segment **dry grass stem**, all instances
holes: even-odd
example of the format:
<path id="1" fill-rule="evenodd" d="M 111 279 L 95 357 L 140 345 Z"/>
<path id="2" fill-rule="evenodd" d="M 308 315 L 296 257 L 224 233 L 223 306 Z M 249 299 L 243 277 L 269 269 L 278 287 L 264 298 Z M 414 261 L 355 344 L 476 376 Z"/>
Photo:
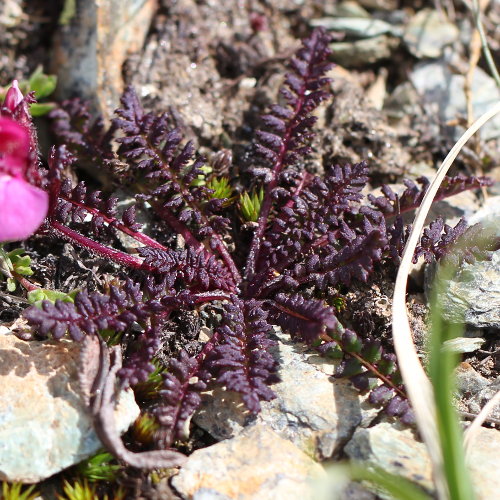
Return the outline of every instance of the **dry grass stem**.
<path id="1" fill-rule="evenodd" d="M 472 88 L 473 76 L 481 55 L 481 38 L 477 26 L 472 33 L 469 46 L 469 65 L 468 70 L 465 76 L 465 85 L 464 90 L 466 98 L 467 108 L 467 126 L 470 127 L 474 120 Z"/>
<path id="2" fill-rule="evenodd" d="M 495 409 L 497 405 L 500 405 L 500 391 L 498 391 L 482 409 L 466 431 L 465 434 L 464 443 L 466 454 L 466 458 L 470 458 L 470 454 L 473 447 L 474 439 L 483 423 L 487 420 L 490 413 Z"/>
<path id="3" fill-rule="evenodd" d="M 500 102 L 491 109 L 482 115 L 460 138 L 449 153 L 439 168 L 430 185 L 418 210 L 407 242 L 403 254 L 396 280 L 393 299 L 392 326 L 394 343 L 400 369 L 409 397 L 415 412 L 418 427 L 429 452 L 433 468 L 434 477 L 439 498 L 443 499 L 448 498 L 447 486 L 443 470 L 443 460 L 436 420 L 436 411 L 432 386 L 420 362 L 412 337 L 406 306 L 406 290 L 408 277 L 412 263 L 412 258 L 427 216 L 437 191 L 443 179 L 457 156 L 467 141 L 489 120 L 500 112 Z"/>
<path id="4" fill-rule="evenodd" d="M 484 0 L 479 4 L 477 0 L 472 0 L 472 9 L 469 4 L 469 2 L 464 1 L 464 3 L 470 7 L 474 14 L 476 26 L 479 33 L 480 38 L 482 47 L 486 62 L 495 81 L 498 87 L 500 88 L 500 75 L 496 66 L 488 44 L 487 38 L 482 22 L 482 11 L 486 8 L 489 3 L 489 0 Z"/>

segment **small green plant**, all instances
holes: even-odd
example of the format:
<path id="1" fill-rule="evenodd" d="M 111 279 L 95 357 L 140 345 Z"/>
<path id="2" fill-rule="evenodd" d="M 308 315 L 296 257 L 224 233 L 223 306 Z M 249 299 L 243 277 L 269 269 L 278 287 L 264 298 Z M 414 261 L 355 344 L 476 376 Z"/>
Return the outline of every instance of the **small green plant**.
<path id="1" fill-rule="evenodd" d="M 213 170 L 211 166 L 206 165 L 202 165 L 204 166 L 199 167 L 200 173 L 190 184 L 190 186 L 206 186 L 207 182 L 207 175 L 211 174 Z M 184 168 L 183 173 L 187 173 L 191 167 L 192 166 L 189 166 Z"/>
<path id="2" fill-rule="evenodd" d="M 68 293 L 56 290 L 44 289 L 41 288 L 28 292 L 27 297 L 29 304 L 36 305 L 37 307 L 41 307 L 41 305 L 44 300 L 48 300 L 54 304 L 57 300 L 73 303 L 75 297 L 79 290 L 74 290 Z"/>
<path id="3" fill-rule="evenodd" d="M 24 254 L 25 250 L 21 248 L 18 248 L 7 253 L 0 245 L 0 272 L 6 277 L 7 283 L 7 289 L 10 293 L 16 290 L 16 280 L 12 273 L 22 276 L 29 276 L 33 274 L 33 270 L 31 268 L 31 260 L 30 256 Z"/>
<path id="4" fill-rule="evenodd" d="M 75 472 L 81 477 L 91 482 L 106 481 L 115 481 L 117 478 L 122 468 L 116 461 L 116 459 L 109 452 L 101 451 L 78 464 L 75 468 Z"/>
<path id="5" fill-rule="evenodd" d="M 5 481 L 2 482 L 1 497 L 2 500 L 34 500 L 40 495 L 35 489 L 36 485 L 26 486 L 21 483 L 9 483 Z"/>
<path id="6" fill-rule="evenodd" d="M 240 207 L 242 215 L 245 220 L 249 222 L 256 222 L 259 218 L 260 211 L 262 203 L 264 196 L 264 190 L 262 187 L 259 191 L 255 191 L 250 195 L 245 191 L 240 197 Z"/>
<path id="7" fill-rule="evenodd" d="M 98 498 L 96 490 L 96 486 L 94 484 L 90 484 L 86 478 L 82 480 L 76 480 L 72 483 L 64 479 L 63 488 L 64 495 L 57 495 L 57 500 L 97 500 Z"/>
<path id="8" fill-rule="evenodd" d="M 234 199 L 232 196 L 233 192 L 233 188 L 230 186 L 229 179 L 225 177 L 220 178 L 213 177 L 207 184 L 208 188 L 214 192 L 209 195 L 211 199 L 225 199 L 227 200 L 224 206 L 231 204 Z"/>
<path id="9" fill-rule="evenodd" d="M 121 486 L 116 489 L 110 497 L 108 494 L 101 495 L 97 493 L 97 484 L 89 484 L 89 482 L 86 478 L 82 480 L 77 480 L 72 483 L 66 480 L 64 481 L 63 488 L 63 495 L 59 494 L 57 496 L 57 500 L 125 500 L 125 491 Z"/>
<path id="10" fill-rule="evenodd" d="M 132 434 L 135 440 L 140 443 L 147 445 L 154 443 L 156 432 L 160 429 L 160 425 L 155 417 L 147 413 L 142 413 L 137 419 L 134 423 L 132 430 Z"/>
<path id="11" fill-rule="evenodd" d="M 163 374 L 165 371 L 165 367 L 158 359 L 154 358 L 151 362 L 155 369 L 148 376 L 147 380 L 143 382 L 139 382 L 134 388 L 134 392 L 138 400 L 142 401 L 149 400 L 155 400 L 158 396 L 158 391 L 161 390 L 163 383 Z"/>

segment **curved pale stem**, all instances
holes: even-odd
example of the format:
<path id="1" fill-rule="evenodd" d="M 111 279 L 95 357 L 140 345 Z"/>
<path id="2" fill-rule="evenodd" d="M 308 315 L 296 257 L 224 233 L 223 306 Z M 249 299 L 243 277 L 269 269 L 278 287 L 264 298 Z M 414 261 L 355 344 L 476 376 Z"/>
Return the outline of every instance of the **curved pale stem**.
<path id="1" fill-rule="evenodd" d="M 394 343 L 400 369 L 412 406 L 415 412 L 417 424 L 430 455 L 439 499 L 445 499 L 449 496 L 445 477 L 443 471 L 443 458 L 441 450 L 436 420 L 436 410 L 432 386 L 421 364 L 413 341 L 405 302 L 407 282 L 412 262 L 412 258 L 427 216 L 440 185 L 451 165 L 467 141 L 490 119 L 500 112 L 500 102 L 481 116 L 461 137 L 449 153 L 436 173 L 417 211 L 412 229 L 404 250 L 396 280 L 393 299 L 392 326 Z"/>

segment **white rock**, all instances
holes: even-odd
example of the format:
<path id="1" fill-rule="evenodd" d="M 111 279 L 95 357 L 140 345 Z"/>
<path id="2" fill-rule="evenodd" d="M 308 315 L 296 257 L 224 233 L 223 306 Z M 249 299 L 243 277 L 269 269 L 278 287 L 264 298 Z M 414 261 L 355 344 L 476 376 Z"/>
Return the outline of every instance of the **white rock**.
<path id="1" fill-rule="evenodd" d="M 0 325 L 0 335 L 6 335 L 11 334 L 11 330 L 7 327 L 3 325 Z"/>
<path id="2" fill-rule="evenodd" d="M 77 375 L 78 371 L 77 364 L 80 348 L 79 344 L 68 341 L 25 342 L 12 335 L 0 335 L 0 479 L 15 482 L 34 483 L 42 480 L 92 455 L 102 446 L 93 429 L 91 420 L 81 398 Z M 115 416 L 118 429 L 123 433 L 137 417 L 140 411 L 130 390 L 121 394 Z"/>
<path id="3" fill-rule="evenodd" d="M 409 78 L 419 94 L 426 102 L 438 106 L 439 118 L 444 122 L 454 120 L 458 117 L 467 115 L 466 97 L 464 92 L 465 76 L 453 73 L 445 60 L 439 60 L 431 62 L 424 62 L 417 64 Z M 474 116 L 478 117 L 497 103 L 500 98 L 500 91 L 496 86 L 495 81 L 480 68 L 476 68 L 473 75 L 471 93 Z M 497 116 L 486 123 L 479 132 L 484 140 L 488 140 L 500 137 L 500 117 Z"/>
<path id="4" fill-rule="evenodd" d="M 442 349 L 450 352 L 459 353 L 463 353 L 474 352 L 480 348 L 485 342 L 485 339 L 478 337 L 470 338 L 472 337 L 456 337 L 448 340 L 443 343 Z"/>
<path id="5" fill-rule="evenodd" d="M 208 500 L 313 500 L 313 482 L 324 476 L 323 468 L 287 440 L 283 439 L 265 425 L 258 424 L 247 429 L 237 437 L 194 452 L 189 458 L 187 463 L 173 479 L 172 485 L 185 499 Z"/>
<path id="6" fill-rule="evenodd" d="M 431 477 L 431 464 L 424 444 L 416 441 L 413 433 L 410 429 L 399 430 L 389 423 L 385 422 L 368 429 L 358 429 L 354 434 L 352 439 L 344 449 L 349 458 L 376 466 L 390 473 L 401 475 L 410 480 L 415 482 L 430 492 L 434 489 Z M 477 436 L 470 459 L 470 468 L 477 495 L 477 500 L 497 500 L 500 489 L 500 475 L 491 472 L 500 469 L 500 434 L 499 430 L 482 428 Z"/>
<path id="7" fill-rule="evenodd" d="M 256 419 L 270 427 L 283 437 L 291 441 L 308 454 L 323 458 L 327 458 L 338 452 L 357 426 L 366 425 L 377 415 L 378 410 L 365 401 L 346 379 L 333 379 L 334 363 L 308 351 L 304 346 L 292 343 L 285 334 L 279 333 L 279 343 L 274 353 L 276 358 L 280 360 L 280 382 L 272 386 L 277 396 L 274 400 L 262 403 L 262 412 L 256 417 L 246 412 L 238 396 L 218 390 L 205 395 L 201 410 L 194 416 L 195 422 L 217 439 L 223 439 L 234 436 L 241 432 L 243 427 Z"/>
<path id="8" fill-rule="evenodd" d="M 392 53 L 398 46 L 400 42 L 398 38 L 384 34 L 366 39 L 362 39 L 352 42 L 335 42 L 330 44 L 330 47 L 333 51 L 335 55 L 335 61 L 339 64 L 348 68 L 353 68 L 362 67 L 391 57 Z"/>
<path id="9" fill-rule="evenodd" d="M 401 34 L 399 29 L 384 21 L 372 18 L 352 17 L 330 17 L 326 18 L 320 18 L 312 20 L 310 24 L 314 27 L 321 26 L 329 30 L 338 31 L 346 34 L 346 37 L 350 35 L 356 38 L 369 38 L 388 33 L 397 36 Z"/>
<path id="10" fill-rule="evenodd" d="M 500 377 L 498 377 L 494 380 L 486 387 L 474 394 L 466 401 L 469 411 L 477 415 L 482 409 L 494 396 L 500 389 Z M 489 413 L 489 417 L 495 419 L 500 420 L 500 404 L 497 404 L 495 408 Z"/>
<path id="11" fill-rule="evenodd" d="M 336 17 L 346 17 L 365 18 L 369 18 L 370 14 L 364 9 L 355 1 L 350 0 L 346 0 L 341 2 L 332 4 L 326 3 L 322 6 L 324 10 L 324 15 L 330 15 Z"/>
<path id="12" fill-rule="evenodd" d="M 487 227 L 494 226 L 497 228 L 497 236 L 500 236 L 500 196 L 493 196 L 488 198 L 481 203 L 481 207 L 472 214 L 467 220 L 470 226 L 478 223 L 489 226 Z M 500 188 L 500 179 L 497 179 L 496 185 Z"/>
<path id="13" fill-rule="evenodd" d="M 422 9 L 412 17 L 407 27 L 403 38 L 410 51 L 417 57 L 437 58 L 442 54 L 444 47 L 452 43 L 459 38 L 459 29 L 452 23 L 446 20 L 442 14 L 435 10 L 427 9 Z"/>
<path id="14" fill-rule="evenodd" d="M 4 0 L 0 14 L 0 24 L 5 28 L 11 28 L 17 26 L 22 23 L 22 21 L 27 19 L 29 17 L 23 13 L 23 8 L 21 0 Z"/>

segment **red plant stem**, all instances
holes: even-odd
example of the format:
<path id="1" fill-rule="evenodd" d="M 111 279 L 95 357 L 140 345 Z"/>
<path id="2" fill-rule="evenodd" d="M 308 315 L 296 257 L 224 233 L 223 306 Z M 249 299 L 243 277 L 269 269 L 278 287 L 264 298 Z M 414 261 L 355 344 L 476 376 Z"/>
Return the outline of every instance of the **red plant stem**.
<path id="1" fill-rule="evenodd" d="M 257 229 L 255 231 L 247 261 L 245 273 L 245 280 L 248 282 L 254 277 L 256 265 L 260 251 L 268 219 L 272 206 L 272 200 L 271 195 L 273 191 L 277 186 L 280 172 L 283 169 L 285 157 L 289 149 L 289 145 L 293 128 L 296 123 L 296 118 L 300 115 L 305 99 L 305 95 L 307 83 L 307 78 L 306 76 L 298 94 L 293 116 L 289 119 L 286 130 L 282 138 L 282 143 L 273 166 L 272 177 L 266 188 L 259 216 Z"/>
<path id="2" fill-rule="evenodd" d="M 136 269 L 152 271 L 154 268 L 144 264 L 142 259 L 133 255 L 116 250 L 95 241 L 75 231 L 56 221 L 50 220 L 49 223 L 54 231 L 64 238 L 85 248 L 92 252 L 109 259 L 117 263 Z"/>
<path id="3" fill-rule="evenodd" d="M 297 312 L 290 309 L 274 301 L 270 301 L 268 302 L 272 302 L 272 306 L 289 315 L 298 318 L 303 321 L 310 322 L 311 318 L 306 317 Z"/>
<path id="4" fill-rule="evenodd" d="M 116 219 L 117 218 L 108 217 L 98 210 L 78 202 L 66 197 L 60 196 L 60 198 L 87 211 L 92 214 L 100 217 L 109 224 L 147 246 L 159 249 L 166 250 L 166 247 L 162 245 L 154 239 L 142 233 L 134 231 Z"/>
<path id="5" fill-rule="evenodd" d="M 191 247 L 199 251 L 203 249 L 206 250 L 203 245 L 182 222 L 180 222 L 176 216 L 172 213 L 170 209 L 163 207 L 158 203 L 150 202 L 155 210 L 158 214 L 176 233 L 181 235 L 187 244 Z"/>
<path id="6" fill-rule="evenodd" d="M 28 292 L 40 289 L 40 287 L 34 284 L 27 279 L 21 275 L 14 271 L 11 271 L 12 276 L 25 288 Z"/>
<path id="7" fill-rule="evenodd" d="M 321 339 L 327 342 L 334 342 L 341 348 L 343 352 L 353 357 L 374 374 L 388 386 L 405 399 L 408 399 L 408 396 L 400 389 L 394 383 L 390 378 L 384 375 L 372 364 L 363 359 L 361 356 L 354 352 L 348 351 L 342 348 L 339 342 L 337 342 L 334 338 L 330 337 L 326 332 L 320 335 Z"/>
<path id="8" fill-rule="evenodd" d="M 191 246 L 197 250 L 202 250 L 212 256 L 212 252 L 207 248 L 197 239 L 194 236 L 188 228 L 182 223 L 175 216 L 168 208 L 161 208 L 163 209 L 157 210 L 159 214 L 177 233 L 181 235 L 189 246 Z M 235 284 L 241 283 L 241 277 L 235 264 L 224 243 L 219 235 L 215 234 L 213 236 L 216 240 L 216 247 L 222 259 L 232 274 Z"/>
<path id="9" fill-rule="evenodd" d="M 222 239 L 218 234 L 214 234 L 216 241 L 216 248 L 220 255 L 222 259 L 228 268 L 231 273 L 236 284 L 241 283 L 242 278 L 237 268 L 235 263 L 230 254 L 225 244 Z"/>
<path id="10" fill-rule="evenodd" d="M 219 291 L 209 291 L 205 292 L 199 293 L 193 295 L 193 297 L 195 304 L 199 304 L 207 302 L 215 301 L 216 300 L 220 301 L 227 300 L 227 301 L 231 299 L 230 295 L 226 293 Z"/>
<path id="11" fill-rule="evenodd" d="M 208 341 L 206 342 L 201 351 L 195 358 L 196 363 L 189 372 L 183 379 L 181 390 L 182 392 L 182 398 L 179 402 L 171 421 L 175 424 L 171 428 L 171 432 L 168 436 L 168 445 L 170 445 L 174 437 L 176 424 L 180 417 L 180 413 L 183 407 L 183 402 L 188 393 L 189 387 L 191 383 L 191 379 L 197 374 L 200 369 L 202 364 L 210 352 L 213 350 L 220 340 L 220 334 L 216 331 Z"/>
<path id="12" fill-rule="evenodd" d="M 175 216 L 167 207 L 157 211 L 164 216 L 165 220 L 173 229 L 184 237 L 187 243 L 197 248 L 204 247 L 206 252 L 212 255 L 211 250 L 207 248 L 195 238 L 189 229 L 182 223 Z M 222 259 L 228 268 L 233 277 L 235 284 L 241 283 L 241 277 L 234 261 L 228 251 L 220 235 L 216 234 L 211 235 L 216 241 L 216 248 Z M 170 172 L 174 175 L 172 181 L 176 182 L 182 187 L 180 194 L 188 206 L 193 205 L 198 209 L 201 215 L 203 223 L 208 226 L 209 222 L 196 202 L 193 199 L 190 204 L 186 200 L 185 192 L 186 188 L 181 178 L 173 171 Z M 148 140 L 148 146 L 157 153 L 158 157 L 166 164 L 168 164 L 163 155 L 163 152 L 154 145 Z"/>
<path id="13" fill-rule="evenodd" d="M 417 209 L 421 204 L 421 202 L 427 190 L 428 186 L 426 186 L 419 194 L 415 202 L 402 207 L 400 205 L 401 200 L 398 196 L 394 202 L 393 211 L 389 213 L 381 211 L 381 212 L 385 219 L 389 219 Z M 480 188 L 481 187 L 489 186 L 493 184 L 488 177 L 484 178 L 483 179 L 480 184 L 460 186 L 461 185 L 453 186 L 446 191 L 437 194 L 434 199 L 434 203 L 453 196 L 462 192 Z"/>

